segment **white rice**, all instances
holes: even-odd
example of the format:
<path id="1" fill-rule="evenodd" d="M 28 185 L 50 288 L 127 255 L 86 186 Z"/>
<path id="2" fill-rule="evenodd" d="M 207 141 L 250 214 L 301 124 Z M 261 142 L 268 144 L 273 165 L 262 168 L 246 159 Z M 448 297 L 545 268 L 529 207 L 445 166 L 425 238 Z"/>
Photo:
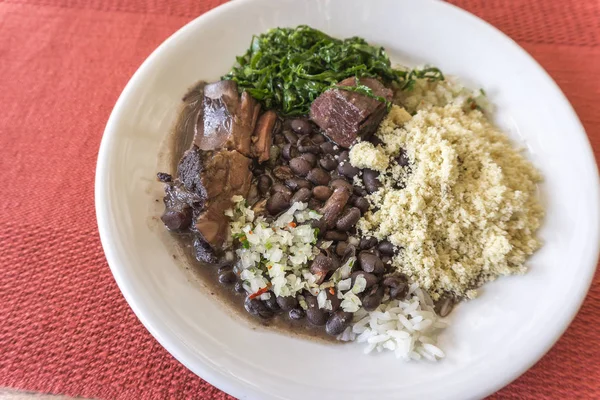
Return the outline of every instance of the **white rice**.
<path id="1" fill-rule="evenodd" d="M 368 354 L 376 350 L 380 352 L 384 350 L 393 351 L 396 357 L 403 360 L 416 360 L 425 359 L 433 362 L 445 357 L 444 351 L 437 346 L 437 337 L 446 325 L 444 321 L 436 315 L 428 295 L 415 285 L 411 283 L 408 298 L 403 301 L 386 299 L 376 310 L 368 312 L 361 308 L 355 313 L 353 324 L 338 336 L 338 340 L 365 343 L 364 353 Z"/>

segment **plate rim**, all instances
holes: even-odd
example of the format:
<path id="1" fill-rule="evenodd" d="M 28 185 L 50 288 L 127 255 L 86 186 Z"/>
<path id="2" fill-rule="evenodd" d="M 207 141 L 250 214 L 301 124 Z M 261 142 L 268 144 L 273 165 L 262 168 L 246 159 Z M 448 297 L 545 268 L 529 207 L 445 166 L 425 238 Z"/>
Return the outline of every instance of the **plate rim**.
<path id="1" fill-rule="evenodd" d="M 116 254 L 109 224 L 110 206 L 105 186 L 111 143 L 118 134 L 116 127 L 119 115 L 129 96 L 147 70 L 166 48 L 173 46 L 179 37 L 183 36 L 197 24 L 225 13 L 230 9 L 237 8 L 242 4 L 255 2 L 257 0 L 238 0 L 222 4 L 191 20 L 161 43 L 143 62 L 129 80 L 116 102 L 104 130 L 98 154 L 95 178 L 95 201 L 96 217 L 101 243 L 111 272 L 123 296 L 138 319 L 156 340 L 177 360 L 197 376 L 223 391 L 238 398 L 260 398 L 263 393 L 250 386 L 244 386 L 203 362 L 198 363 L 198 359 L 190 355 L 188 346 L 180 339 L 170 336 L 168 327 L 146 316 L 147 312 L 141 300 L 134 295 L 131 283 L 124 275 L 121 261 Z M 568 313 L 569 317 L 555 325 L 552 337 L 523 363 L 484 388 L 474 390 L 468 396 L 476 398 L 488 396 L 511 383 L 538 362 L 559 340 L 570 325 L 580 309 L 592 283 L 599 257 L 600 243 L 595 245 L 595 252 L 590 253 L 589 260 L 593 265 L 587 268 L 587 276 L 579 278 L 585 283 L 577 301 L 573 302 Z M 596 160 L 589 139 L 577 114 L 561 89 L 543 67 L 525 50 L 510 37 L 486 21 L 455 5 L 435 0 L 420 0 L 451 10 L 493 32 L 504 40 L 509 42 L 512 48 L 523 56 L 535 67 L 540 76 L 556 93 L 556 99 L 570 116 L 579 129 L 577 134 L 582 135 L 587 145 L 586 150 L 591 160 Z M 596 167 L 596 188 L 590 195 L 600 200 L 600 176 Z M 595 236 L 600 236 L 600 216 L 597 212 Z"/>

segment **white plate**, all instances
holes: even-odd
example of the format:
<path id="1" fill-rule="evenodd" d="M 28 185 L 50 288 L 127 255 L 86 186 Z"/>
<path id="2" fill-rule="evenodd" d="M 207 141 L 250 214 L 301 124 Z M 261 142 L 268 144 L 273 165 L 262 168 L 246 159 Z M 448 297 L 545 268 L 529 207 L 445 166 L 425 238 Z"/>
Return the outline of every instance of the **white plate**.
<path id="1" fill-rule="evenodd" d="M 106 128 L 99 153 L 96 183 L 96 204 L 99 229 L 106 256 L 119 287 L 139 319 L 169 352 L 202 378 L 236 397 L 252 399 L 322 399 L 379 398 L 465 399 L 485 396 L 510 382 L 539 359 L 561 335 L 577 311 L 587 291 L 596 265 L 599 239 L 599 184 L 597 171 L 584 130 L 563 94 L 538 64 L 509 38 L 475 17 L 448 4 L 433 1 L 293 0 L 238 0 L 215 9 L 190 23 L 162 44 L 137 71 L 118 100 Z M 364 356 L 359 345 L 333 346 L 299 340 L 268 331 L 254 331 L 216 306 L 211 296 L 188 281 L 186 273 L 175 263 L 148 216 L 156 196 L 147 190 L 155 175 L 159 145 L 175 120 L 177 108 L 186 89 L 198 79 L 216 79 L 230 68 L 236 55 L 244 53 L 252 35 L 277 26 L 294 26 L 304 23 L 338 37 L 361 36 L 373 43 L 384 45 L 395 60 L 416 63 L 428 62 L 479 87 L 484 88 L 498 108 L 497 123 L 507 130 L 519 144 L 527 145 L 532 159 L 547 178 L 542 188 L 548 215 L 540 234 L 546 244 L 530 261 L 531 270 L 526 276 L 505 278 L 486 286 L 480 298 L 460 306 L 452 316 L 452 326 L 441 339 L 448 358 L 438 364 L 398 362 L 392 354 Z"/>

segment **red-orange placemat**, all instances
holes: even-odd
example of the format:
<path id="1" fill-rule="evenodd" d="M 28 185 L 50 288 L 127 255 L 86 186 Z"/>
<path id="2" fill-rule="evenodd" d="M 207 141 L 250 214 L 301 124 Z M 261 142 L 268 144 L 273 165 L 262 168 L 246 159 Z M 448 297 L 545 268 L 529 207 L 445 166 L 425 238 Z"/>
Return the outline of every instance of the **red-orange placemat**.
<path id="1" fill-rule="evenodd" d="M 0 208 L 0 385 L 20 389 L 106 399 L 219 398 L 229 397 L 185 369 L 154 340 L 131 312 L 110 274 L 98 238 L 94 211 L 93 186 L 97 151 L 106 120 L 123 86 L 148 54 L 169 35 L 196 16 L 220 4 L 224 0 L 200 0 L 181 2 L 162 0 L 8 0 L 0 3 Z M 456 0 L 452 1 L 497 26 L 527 49 L 554 77 L 576 109 L 589 135 L 597 160 L 600 156 L 600 0 Z M 591 290 L 577 318 L 557 345 L 534 368 L 492 397 L 497 399 L 516 398 L 600 398 L 600 278 L 597 273 Z"/>

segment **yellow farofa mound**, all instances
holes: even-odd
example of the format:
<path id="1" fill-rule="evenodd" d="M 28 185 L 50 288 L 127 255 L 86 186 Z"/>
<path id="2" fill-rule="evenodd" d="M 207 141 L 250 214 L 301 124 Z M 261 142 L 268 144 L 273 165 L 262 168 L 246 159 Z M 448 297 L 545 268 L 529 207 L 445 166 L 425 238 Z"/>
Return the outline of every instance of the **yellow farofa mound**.
<path id="1" fill-rule="evenodd" d="M 541 244 L 535 235 L 543 216 L 543 209 L 537 197 L 537 183 L 541 181 L 541 175 L 525 157 L 512 146 L 508 138 L 491 124 L 479 110 L 465 112 L 458 104 L 419 110 L 413 118 L 401 108 L 395 105 L 376 133 L 384 143 L 383 149 L 390 156 L 397 155 L 401 147 L 406 150 L 411 162 L 410 173 L 404 168 L 391 166 L 386 171 L 395 179 L 382 178 L 383 188 L 370 196 L 370 202 L 380 209 L 374 213 L 368 212 L 359 222 L 358 227 L 364 234 L 390 240 L 393 244 L 403 248 L 393 262 L 398 269 L 410 276 L 436 300 L 443 293 L 451 293 L 461 298 L 475 296 L 477 287 L 501 275 L 520 274 L 526 270 L 525 261 Z M 406 188 L 396 189 L 394 184 L 397 178 L 406 178 Z M 351 160 L 361 157 L 351 152 Z"/>

